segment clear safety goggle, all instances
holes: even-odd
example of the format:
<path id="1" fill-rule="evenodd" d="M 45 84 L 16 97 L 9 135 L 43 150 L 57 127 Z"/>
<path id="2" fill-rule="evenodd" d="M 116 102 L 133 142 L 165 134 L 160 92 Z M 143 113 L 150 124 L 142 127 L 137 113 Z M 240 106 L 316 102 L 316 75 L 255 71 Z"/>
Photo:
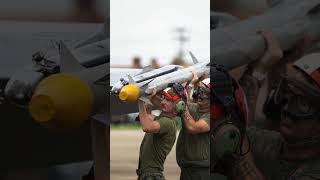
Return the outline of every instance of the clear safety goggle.
<path id="1" fill-rule="evenodd" d="M 281 105 L 283 112 L 290 116 L 293 120 L 297 120 L 312 119 L 320 115 L 319 111 L 320 107 L 320 91 L 311 86 L 307 85 L 296 80 L 288 77 L 284 77 L 280 82 L 277 87 L 274 96 L 274 103 Z"/>

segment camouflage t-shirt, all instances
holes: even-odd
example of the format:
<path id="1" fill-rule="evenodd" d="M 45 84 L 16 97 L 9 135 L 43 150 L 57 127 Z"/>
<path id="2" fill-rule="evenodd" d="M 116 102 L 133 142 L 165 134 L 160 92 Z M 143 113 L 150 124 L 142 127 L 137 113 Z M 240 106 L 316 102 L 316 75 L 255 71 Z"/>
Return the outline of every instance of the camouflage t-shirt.
<path id="1" fill-rule="evenodd" d="M 284 141 L 281 136 L 278 132 L 271 131 L 254 128 L 252 127 L 247 130 L 247 133 L 250 140 L 251 147 L 254 157 L 256 165 L 258 168 L 267 179 L 274 180 L 320 180 L 320 159 L 307 160 L 303 162 L 294 162 L 288 161 L 281 159 L 280 154 L 282 146 L 283 148 Z"/>
<path id="2" fill-rule="evenodd" d="M 171 118 L 160 116 L 155 120 L 159 122 L 160 126 L 160 132 L 158 133 L 145 133 L 145 135 L 142 142 L 140 147 L 139 166 L 140 169 L 151 168 L 158 168 L 162 171 L 163 171 L 163 167 L 165 160 L 167 156 L 171 150 L 175 142 L 176 138 L 176 133 L 177 129 L 176 124 L 176 118 Z"/>
<path id="3" fill-rule="evenodd" d="M 182 123 L 182 127 L 179 134 L 176 147 L 176 154 L 177 162 L 181 167 L 190 166 L 190 165 L 194 166 L 194 165 L 202 167 L 210 167 L 210 133 L 192 134 L 188 133 L 184 123 L 183 119 L 181 119 Z M 201 119 L 206 121 L 210 127 L 210 116 L 209 112 L 207 113 L 203 113 L 199 112 L 199 105 L 194 103 L 188 103 L 189 110 L 192 117 L 197 121 Z"/>

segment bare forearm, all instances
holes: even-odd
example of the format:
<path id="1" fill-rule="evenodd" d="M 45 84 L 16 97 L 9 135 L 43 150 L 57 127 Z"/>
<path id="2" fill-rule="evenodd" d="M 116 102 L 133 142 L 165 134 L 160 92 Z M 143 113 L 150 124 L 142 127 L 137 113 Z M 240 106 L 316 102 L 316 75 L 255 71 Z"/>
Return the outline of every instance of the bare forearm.
<path id="1" fill-rule="evenodd" d="M 191 115 L 188 109 L 183 113 L 184 114 L 182 116 L 183 120 L 185 123 L 186 128 L 190 131 L 192 132 L 195 131 L 196 127 L 196 122 Z"/>
<path id="2" fill-rule="evenodd" d="M 190 83 L 190 85 L 189 83 L 186 87 L 188 96 L 189 96 L 189 99 L 192 99 L 192 95 L 194 91 L 194 85 Z"/>
<path id="3" fill-rule="evenodd" d="M 146 107 L 143 102 L 139 102 L 139 114 L 140 122 L 143 127 L 144 128 L 152 126 L 153 121 L 154 117 L 150 114 L 148 114 Z"/>
<path id="4" fill-rule="evenodd" d="M 200 119 L 196 121 L 191 115 L 188 109 L 183 113 L 182 117 L 185 123 L 186 128 L 188 132 L 192 134 L 196 134 L 205 133 L 210 131 L 210 127 L 204 119 Z"/>

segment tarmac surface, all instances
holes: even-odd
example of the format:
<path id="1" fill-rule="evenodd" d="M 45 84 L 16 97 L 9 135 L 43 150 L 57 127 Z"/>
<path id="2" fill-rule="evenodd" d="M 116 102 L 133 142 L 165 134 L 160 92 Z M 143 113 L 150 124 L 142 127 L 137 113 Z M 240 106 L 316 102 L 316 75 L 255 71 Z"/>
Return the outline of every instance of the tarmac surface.
<path id="1" fill-rule="evenodd" d="M 110 180 L 134 180 L 138 178 L 135 172 L 137 168 L 138 164 L 139 148 L 143 138 L 144 134 L 143 130 L 111 130 L 110 133 Z M 167 158 L 165 164 L 164 174 L 167 180 L 178 180 L 180 176 L 180 170 L 176 162 L 175 145 L 174 146 Z"/>

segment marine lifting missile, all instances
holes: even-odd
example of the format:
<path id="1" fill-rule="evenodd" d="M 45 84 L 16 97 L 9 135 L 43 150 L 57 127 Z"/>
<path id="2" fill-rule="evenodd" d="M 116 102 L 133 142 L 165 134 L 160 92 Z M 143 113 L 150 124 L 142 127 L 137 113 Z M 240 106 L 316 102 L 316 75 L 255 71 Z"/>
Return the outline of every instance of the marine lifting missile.
<path id="1" fill-rule="evenodd" d="M 133 76 L 129 76 L 126 78 L 122 78 L 116 83 L 112 86 L 111 92 L 117 95 L 121 101 L 131 103 L 136 101 L 139 99 L 149 102 L 146 97 L 153 93 L 154 89 L 158 92 L 166 88 L 170 83 L 179 82 L 181 83 L 189 81 L 193 78 L 193 73 L 197 74 L 198 77 L 207 76 L 209 75 L 209 62 L 200 62 L 190 53 L 194 63 L 192 66 L 185 68 L 181 66 L 175 65 L 169 65 L 162 67 L 158 69 L 150 69 L 149 67 L 145 68 L 139 73 Z"/>

